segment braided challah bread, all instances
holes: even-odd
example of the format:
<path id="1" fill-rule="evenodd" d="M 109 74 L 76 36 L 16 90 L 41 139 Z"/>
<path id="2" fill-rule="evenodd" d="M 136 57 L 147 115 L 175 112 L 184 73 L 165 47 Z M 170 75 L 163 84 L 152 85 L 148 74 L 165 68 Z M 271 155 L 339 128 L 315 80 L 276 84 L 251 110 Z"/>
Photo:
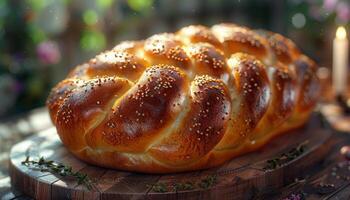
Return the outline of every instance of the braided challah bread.
<path id="1" fill-rule="evenodd" d="M 278 34 L 260 30 L 256 31 L 232 24 L 219 24 L 210 28 L 203 26 L 188 26 L 175 33 L 157 34 L 143 41 L 134 41 L 124 42 L 116 46 L 112 50 L 104 52 L 84 64 L 78 66 L 61 82 L 52 90 L 47 102 L 51 118 L 64 145 L 77 157 L 87 162 L 102 166 L 123 170 L 154 173 L 176 172 L 201 169 L 217 166 L 234 157 L 259 148 L 277 135 L 301 126 L 306 122 L 316 103 L 319 93 L 319 84 L 315 74 L 316 66 L 314 62 L 300 52 L 292 41 Z"/>

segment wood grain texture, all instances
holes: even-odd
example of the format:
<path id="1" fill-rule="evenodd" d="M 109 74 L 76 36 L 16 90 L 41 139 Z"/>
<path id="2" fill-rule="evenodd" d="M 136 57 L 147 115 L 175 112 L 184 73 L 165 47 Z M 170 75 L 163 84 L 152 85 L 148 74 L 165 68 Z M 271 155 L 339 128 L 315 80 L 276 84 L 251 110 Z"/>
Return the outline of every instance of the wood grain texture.
<path id="1" fill-rule="evenodd" d="M 65 149 L 60 142 L 54 128 L 50 129 L 15 145 L 11 152 L 10 172 L 12 185 L 23 193 L 36 199 L 142 199 L 146 198 L 153 199 L 211 199 L 215 198 L 226 199 L 249 199 L 259 192 L 274 190 L 294 181 L 294 177 L 298 177 L 325 157 L 331 145 L 327 142 L 332 132 L 322 125 L 319 118 L 315 115 L 305 127 L 290 132 L 274 139 L 261 149 L 234 159 L 217 168 L 192 172 L 173 174 L 157 175 L 125 172 L 97 167 L 86 164 L 78 160 Z M 93 190 L 89 190 L 72 179 L 45 172 L 35 171 L 21 164 L 27 154 L 34 158 L 41 156 L 73 167 L 74 171 L 85 173 L 96 182 Z M 305 151 L 302 155 L 280 167 L 269 171 L 263 169 L 266 165 L 266 160 L 274 158 L 308 140 Z M 196 187 L 184 190 L 170 190 L 163 192 L 157 192 L 151 187 L 160 184 L 170 185 L 177 183 L 185 183 L 192 182 Z M 210 176 L 216 176 L 215 184 L 205 189 L 195 185 Z"/>

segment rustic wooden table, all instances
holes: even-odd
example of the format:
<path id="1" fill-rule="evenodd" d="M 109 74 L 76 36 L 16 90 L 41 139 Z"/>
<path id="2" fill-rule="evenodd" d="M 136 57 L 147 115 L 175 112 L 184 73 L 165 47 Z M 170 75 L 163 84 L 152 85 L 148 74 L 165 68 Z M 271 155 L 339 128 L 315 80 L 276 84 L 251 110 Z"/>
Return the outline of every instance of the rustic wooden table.
<path id="1" fill-rule="evenodd" d="M 350 145 L 350 131 L 343 130 L 341 131 L 333 130 L 334 137 L 330 140 L 332 149 L 321 163 L 305 173 L 299 173 L 305 175 L 296 178 L 294 183 L 286 186 L 277 191 L 267 191 L 262 194 L 253 195 L 257 199 L 291 199 L 295 200 L 302 199 L 350 199 L 350 161 L 348 161 L 339 153 L 342 146 L 346 145 Z M 32 199 L 11 188 L 11 183 L 8 172 L 8 167 L 9 151 L 14 144 L 24 139 L 33 134 L 46 130 L 52 126 L 47 113 L 46 109 L 42 108 L 33 111 L 24 115 L 4 121 L 0 122 L 0 199 Z M 336 127 L 337 120 L 331 117 L 331 124 Z M 329 109 L 330 115 L 337 112 L 330 112 Z"/>

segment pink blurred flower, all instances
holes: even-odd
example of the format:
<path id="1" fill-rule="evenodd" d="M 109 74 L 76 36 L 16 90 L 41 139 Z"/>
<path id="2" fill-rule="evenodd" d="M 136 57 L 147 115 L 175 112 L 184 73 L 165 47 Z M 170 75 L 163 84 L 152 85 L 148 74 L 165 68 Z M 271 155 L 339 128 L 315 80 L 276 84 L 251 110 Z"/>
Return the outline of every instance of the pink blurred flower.
<path id="1" fill-rule="evenodd" d="M 344 2 L 340 2 L 337 6 L 337 17 L 340 21 L 347 22 L 350 20 L 350 6 L 349 4 Z"/>
<path id="2" fill-rule="evenodd" d="M 338 1 L 339 0 L 324 0 L 323 4 L 323 8 L 328 12 L 333 12 L 336 7 L 336 5 Z"/>
<path id="3" fill-rule="evenodd" d="M 40 43 L 37 47 L 37 54 L 40 61 L 41 62 L 44 64 L 54 64 L 58 62 L 60 60 L 61 56 L 58 46 L 55 42 L 51 41 L 47 41 Z"/>
<path id="4" fill-rule="evenodd" d="M 303 198 L 304 197 L 300 194 L 292 194 L 287 197 L 282 200 L 302 200 Z"/>

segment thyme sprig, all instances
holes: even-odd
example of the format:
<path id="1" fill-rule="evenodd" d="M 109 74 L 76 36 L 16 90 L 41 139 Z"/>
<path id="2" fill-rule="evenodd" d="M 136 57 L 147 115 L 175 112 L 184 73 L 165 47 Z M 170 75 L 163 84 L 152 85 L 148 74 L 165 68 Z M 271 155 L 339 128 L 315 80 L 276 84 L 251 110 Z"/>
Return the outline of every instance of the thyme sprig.
<path id="1" fill-rule="evenodd" d="M 277 157 L 266 161 L 266 165 L 263 169 L 266 171 L 272 170 L 282 166 L 295 159 L 304 153 L 308 141 L 306 141 L 296 146 L 298 147 L 293 148 L 286 153 L 283 153 Z"/>
<path id="2" fill-rule="evenodd" d="M 216 175 L 212 175 L 214 176 L 208 176 L 200 181 L 198 184 L 199 187 L 203 189 L 207 189 L 211 187 L 216 183 L 217 179 Z"/>
<path id="3" fill-rule="evenodd" d="M 210 175 L 202 179 L 197 182 L 192 181 L 188 181 L 177 183 L 179 182 L 173 183 L 168 183 L 160 182 L 153 185 L 150 185 L 152 191 L 155 192 L 159 193 L 172 192 L 183 191 L 197 189 L 207 189 L 215 185 L 217 180 L 217 179 L 216 175 Z"/>
<path id="4" fill-rule="evenodd" d="M 70 177 L 75 178 L 78 184 L 79 185 L 83 185 L 89 190 L 90 190 L 94 189 L 94 185 L 92 179 L 89 178 L 87 174 L 76 171 L 73 171 L 73 170 L 71 166 L 67 166 L 61 163 L 58 163 L 52 160 L 47 160 L 43 157 L 41 157 L 37 160 L 32 160 L 31 161 L 30 156 L 27 156 L 25 160 L 20 163 L 34 170 L 39 170 L 42 172 L 48 172 L 65 177 Z"/>

